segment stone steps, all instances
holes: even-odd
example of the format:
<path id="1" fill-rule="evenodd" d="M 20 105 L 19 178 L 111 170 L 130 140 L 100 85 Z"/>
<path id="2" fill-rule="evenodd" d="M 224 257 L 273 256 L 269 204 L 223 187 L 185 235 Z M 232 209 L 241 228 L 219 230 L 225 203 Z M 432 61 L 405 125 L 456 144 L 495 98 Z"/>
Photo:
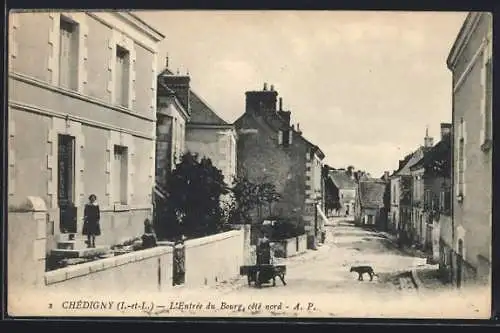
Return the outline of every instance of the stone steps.
<path id="1" fill-rule="evenodd" d="M 74 240 L 69 240 L 61 241 L 57 242 L 57 249 L 66 250 L 75 250 L 85 248 L 87 247 L 86 240 L 82 239 L 76 239 Z"/>

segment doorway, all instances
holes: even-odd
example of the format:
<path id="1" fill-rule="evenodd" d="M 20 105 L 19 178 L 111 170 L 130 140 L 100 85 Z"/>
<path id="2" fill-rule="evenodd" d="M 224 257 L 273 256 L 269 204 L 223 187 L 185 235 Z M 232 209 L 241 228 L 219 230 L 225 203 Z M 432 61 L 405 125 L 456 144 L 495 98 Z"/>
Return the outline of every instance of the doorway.
<path id="1" fill-rule="evenodd" d="M 77 217 L 75 203 L 75 137 L 67 135 L 58 135 L 58 177 L 57 181 L 58 191 L 58 204 L 60 211 L 60 229 L 61 233 L 76 233 L 77 229 Z"/>

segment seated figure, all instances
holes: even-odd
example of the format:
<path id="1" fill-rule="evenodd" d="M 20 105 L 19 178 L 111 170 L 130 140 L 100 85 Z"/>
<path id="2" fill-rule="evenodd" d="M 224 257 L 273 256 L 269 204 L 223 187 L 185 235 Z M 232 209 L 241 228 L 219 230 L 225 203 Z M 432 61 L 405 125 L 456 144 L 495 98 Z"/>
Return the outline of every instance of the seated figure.
<path id="1" fill-rule="evenodd" d="M 142 240 L 142 247 L 145 248 L 149 248 L 156 247 L 157 245 L 157 239 L 155 234 L 153 228 L 151 221 L 147 218 L 144 223 L 144 233 L 141 238 Z"/>

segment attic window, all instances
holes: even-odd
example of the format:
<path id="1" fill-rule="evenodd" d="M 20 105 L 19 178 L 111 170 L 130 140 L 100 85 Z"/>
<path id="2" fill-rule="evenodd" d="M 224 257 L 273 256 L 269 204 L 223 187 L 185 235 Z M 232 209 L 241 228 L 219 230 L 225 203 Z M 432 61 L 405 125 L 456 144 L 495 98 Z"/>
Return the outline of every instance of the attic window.
<path id="1" fill-rule="evenodd" d="M 285 146 L 283 147 L 288 147 L 292 142 L 292 131 L 288 130 L 284 130 L 286 131 L 279 131 L 278 136 L 279 134 L 279 144 Z"/>

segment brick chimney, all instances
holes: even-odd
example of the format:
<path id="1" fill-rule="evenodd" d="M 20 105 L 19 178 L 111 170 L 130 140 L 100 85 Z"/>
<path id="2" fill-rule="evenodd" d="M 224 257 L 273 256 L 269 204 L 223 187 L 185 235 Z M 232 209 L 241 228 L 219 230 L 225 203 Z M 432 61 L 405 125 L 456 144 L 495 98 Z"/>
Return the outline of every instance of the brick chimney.
<path id="1" fill-rule="evenodd" d="M 450 123 L 442 123 L 440 124 L 441 128 L 441 139 L 443 139 L 446 135 L 450 135 L 451 133 L 452 128 L 452 124 Z"/>
<path id="2" fill-rule="evenodd" d="M 162 75 L 159 79 L 169 88 L 175 92 L 175 94 L 179 101 L 189 114 L 190 112 L 190 105 L 189 101 L 190 93 L 190 75 L 182 75 L 176 74 L 178 75 Z"/>
<path id="3" fill-rule="evenodd" d="M 248 91 L 245 93 L 246 97 L 246 113 L 250 112 L 256 114 L 261 114 L 264 112 L 270 112 L 268 111 L 276 112 L 277 97 L 278 93 L 274 90 L 267 90 L 267 83 L 264 83 L 263 90 L 259 91 Z"/>
<path id="4" fill-rule="evenodd" d="M 424 147 L 428 148 L 433 146 L 433 138 L 428 135 L 428 126 L 426 129 L 426 134 L 424 138 Z"/>
<path id="5" fill-rule="evenodd" d="M 280 96 L 279 100 L 279 104 L 278 115 L 285 121 L 288 126 L 290 125 L 291 113 L 290 111 L 284 111 L 282 107 L 282 99 Z"/>
<path id="6" fill-rule="evenodd" d="M 299 135 L 302 135 L 302 131 L 300 129 L 300 123 L 297 123 L 296 130 Z"/>

